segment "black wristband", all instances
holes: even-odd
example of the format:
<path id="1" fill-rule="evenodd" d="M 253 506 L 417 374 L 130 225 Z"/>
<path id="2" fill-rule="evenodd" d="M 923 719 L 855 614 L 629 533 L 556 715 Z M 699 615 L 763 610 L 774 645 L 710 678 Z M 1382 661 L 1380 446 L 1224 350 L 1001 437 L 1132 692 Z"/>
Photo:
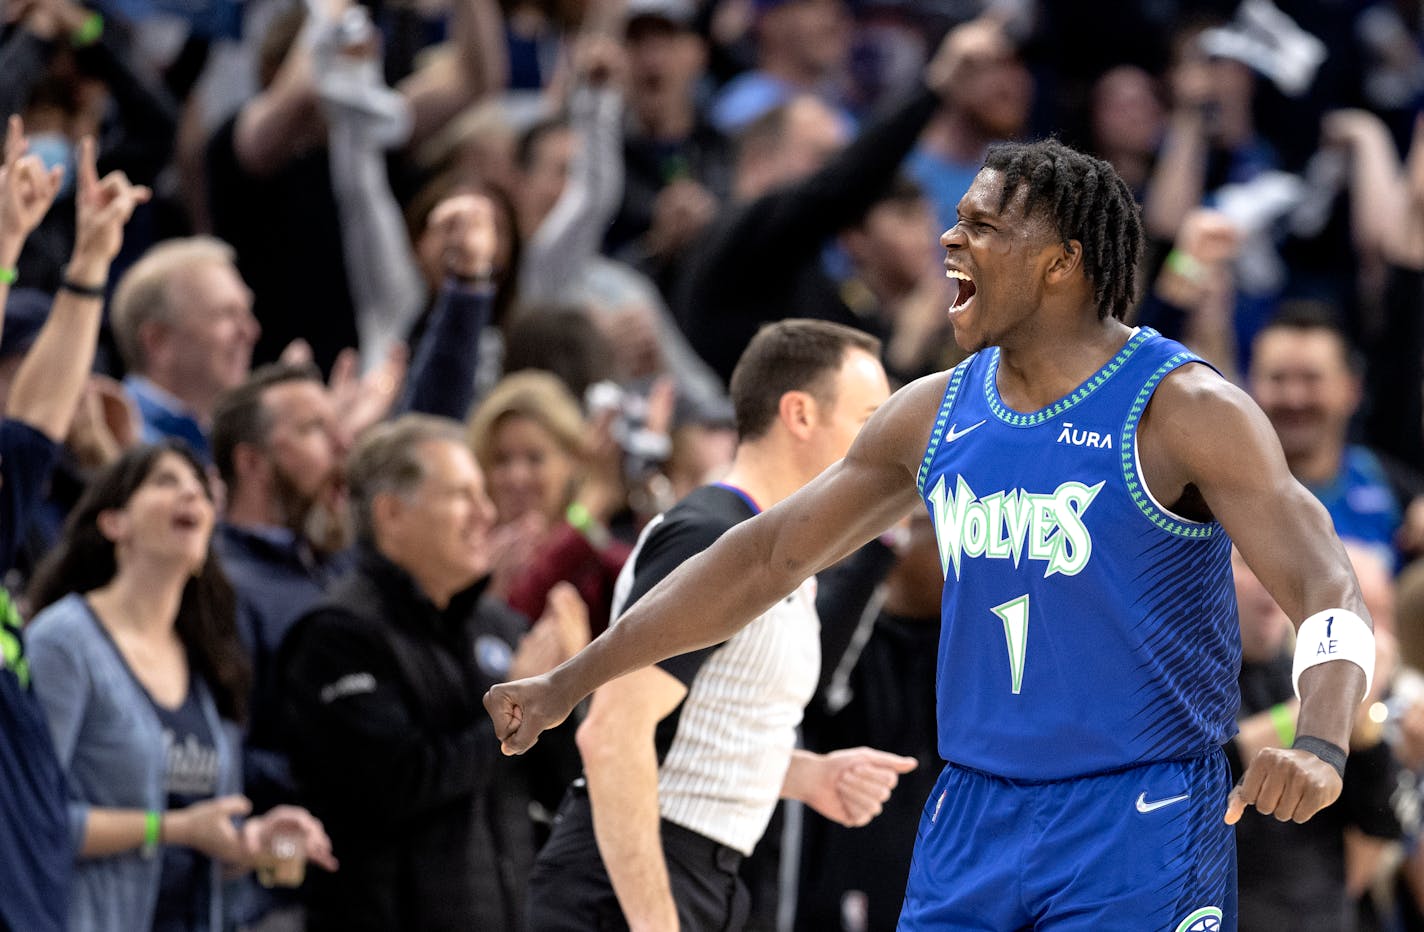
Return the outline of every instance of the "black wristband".
<path id="1" fill-rule="evenodd" d="M 105 295 L 105 289 L 104 285 L 93 286 L 81 284 L 70 279 L 66 273 L 59 284 L 61 289 L 81 297 L 95 299 L 103 299 Z"/>
<path id="2" fill-rule="evenodd" d="M 1347 757 L 1346 751 L 1333 743 L 1308 735 L 1298 735 L 1292 745 L 1293 749 L 1305 750 L 1313 754 L 1332 767 L 1343 780 Z"/>

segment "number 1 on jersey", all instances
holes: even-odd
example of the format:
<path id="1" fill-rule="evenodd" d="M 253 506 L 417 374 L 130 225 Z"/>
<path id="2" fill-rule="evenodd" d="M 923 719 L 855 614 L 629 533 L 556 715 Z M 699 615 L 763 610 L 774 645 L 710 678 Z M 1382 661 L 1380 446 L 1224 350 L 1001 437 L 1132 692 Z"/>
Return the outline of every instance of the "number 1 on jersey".
<path id="1" fill-rule="evenodd" d="M 1029 595 L 1025 594 L 991 609 L 1003 622 L 1008 651 L 1012 684 L 1012 692 L 1017 695 L 1021 690 L 1026 652 L 1026 642 L 1029 612 Z"/>

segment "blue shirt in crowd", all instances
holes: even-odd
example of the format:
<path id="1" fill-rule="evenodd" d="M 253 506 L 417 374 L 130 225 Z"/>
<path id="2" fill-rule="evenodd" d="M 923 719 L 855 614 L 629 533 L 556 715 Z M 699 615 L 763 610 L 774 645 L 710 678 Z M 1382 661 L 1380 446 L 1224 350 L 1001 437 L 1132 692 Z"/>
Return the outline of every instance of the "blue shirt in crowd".
<path id="1" fill-rule="evenodd" d="M 142 376 L 130 375 L 124 379 L 124 385 L 137 406 L 141 420 L 141 441 L 147 444 L 158 443 L 168 438 L 175 438 L 185 441 L 202 462 L 207 463 L 211 457 L 208 439 L 200 423 L 179 399 Z"/>
<path id="2" fill-rule="evenodd" d="M 82 842 L 92 807 L 165 811 L 168 803 L 168 746 L 161 721 L 149 697 L 82 595 L 71 594 L 43 610 L 26 629 L 33 677 L 58 758 L 67 775 L 69 787 L 68 820 L 73 850 Z M 133 850 L 105 857 L 78 860 L 70 893 L 69 928 L 91 932 L 126 932 L 153 927 L 163 872 L 163 859 Z M 213 697 L 201 677 L 194 677 L 192 688 L 217 754 L 217 796 L 240 792 L 240 735 L 235 725 L 220 718 Z M 207 871 L 208 913 L 194 928 L 195 932 L 217 932 L 223 928 L 222 874 L 215 862 Z"/>
<path id="3" fill-rule="evenodd" d="M 1351 445 L 1346 448 L 1340 470 L 1335 479 L 1325 486 L 1311 486 L 1310 490 L 1327 509 L 1339 537 L 1378 546 L 1393 558 L 1396 534 L 1402 521 L 1402 510 L 1380 460 L 1373 452 L 1363 446 Z"/>

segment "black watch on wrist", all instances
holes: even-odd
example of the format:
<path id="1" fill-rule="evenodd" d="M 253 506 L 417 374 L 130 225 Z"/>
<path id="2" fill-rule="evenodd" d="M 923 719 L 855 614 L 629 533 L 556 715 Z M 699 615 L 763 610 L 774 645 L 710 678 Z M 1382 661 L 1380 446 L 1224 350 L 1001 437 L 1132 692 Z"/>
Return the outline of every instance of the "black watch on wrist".
<path id="1" fill-rule="evenodd" d="M 76 281 L 70 275 L 67 266 L 63 272 L 60 284 L 60 289 L 85 298 L 103 299 L 106 293 L 105 284 L 91 285 Z"/>

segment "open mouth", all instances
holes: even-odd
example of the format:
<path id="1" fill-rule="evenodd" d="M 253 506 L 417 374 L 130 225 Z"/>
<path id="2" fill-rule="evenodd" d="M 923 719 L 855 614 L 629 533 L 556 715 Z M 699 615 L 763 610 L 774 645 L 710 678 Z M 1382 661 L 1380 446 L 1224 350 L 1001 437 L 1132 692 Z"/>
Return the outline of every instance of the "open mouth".
<path id="1" fill-rule="evenodd" d="M 177 529 L 185 531 L 196 530 L 201 527 L 201 521 L 197 516 L 193 515 L 184 514 L 176 516 L 173 520 L 173 524 Z"/>
<path id="2" fill-rule="evenodd" d="M 972 278 L 965 273 L 955 269 L 948 269 L 945 274 L 948 279 L 957 283 L 957 291 L 950 305 L 950 310 L 961 310 L 972 300 L 977 290 Z"/>

